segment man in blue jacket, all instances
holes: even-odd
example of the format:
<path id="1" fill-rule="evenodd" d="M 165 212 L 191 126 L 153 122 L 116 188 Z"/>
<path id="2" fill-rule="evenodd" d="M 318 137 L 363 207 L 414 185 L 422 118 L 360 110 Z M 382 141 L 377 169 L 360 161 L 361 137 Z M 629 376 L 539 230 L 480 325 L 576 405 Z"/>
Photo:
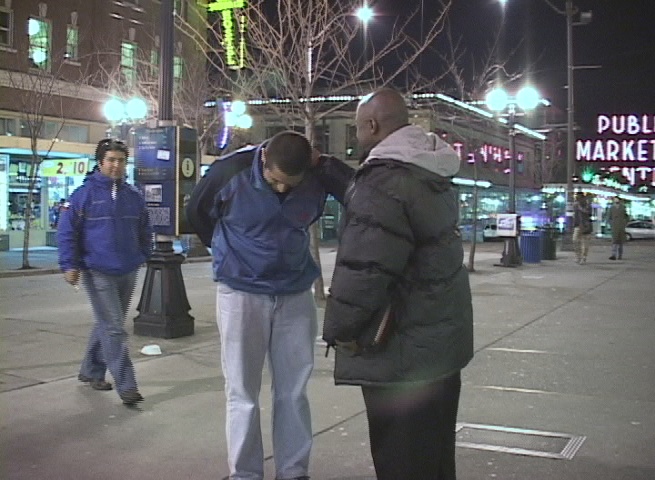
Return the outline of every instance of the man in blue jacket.
<path id="1" fill-rule="evenodd" d="M 143 400 L 138 390 L 133 366 L 129 353 L 124 326 L 125 318 L 135 287 L 137 271 L 151 254 L 152 232 L 144 200 L 138 189 L 124 182 L 128 149 L 121 141 L 103 140 L 97 146 L 95 157 L 98 169 L 88 175 L 83 184 L 71 195 L 68 207 L 61 214 L 57 235 L 59 250 L 59 264 L 67 282 L 76 287 L 81 277 L 89 296 L 95 320 L 78 378 L 97 390 L 111 390 L 113 386 L 104 379 L 107 368 L 114 379 L 118 393 L 124 404 L 129 406 Z"/>
<path id="2" fill-rule="evenodd" d="M 306 388 L 314 364 L 314 345 L 317 333 L 316 309 L 311 288 L 320 271 L 309 252 L 309 228 L 322 214 L 327 191 L 342 199 L 347 181 L 340 181 L 335 189 L 329 189 L 330 178 L 336 178 L 339 174 L 350 175 L 349 169 L 325 159 L 319 172 L 311 170 L 312 150 L 306 137 L 287 130 L 261 145 L 243 149 L 215 161 L 194 190 L 187 208 L 188 219 L 205 245 L 212 247 L 214 279 L 217 283 L 217 321 L 221 339 L 221 360 L 227 400 L 226 425 L 230 479 L 262 479 L 264 474 L 259 398 L 264 360 L 268 354 L 272 381 L 273 409 L 273 445 L 277 479 L 307 479 L 312 438 L 311 418 Z"/>

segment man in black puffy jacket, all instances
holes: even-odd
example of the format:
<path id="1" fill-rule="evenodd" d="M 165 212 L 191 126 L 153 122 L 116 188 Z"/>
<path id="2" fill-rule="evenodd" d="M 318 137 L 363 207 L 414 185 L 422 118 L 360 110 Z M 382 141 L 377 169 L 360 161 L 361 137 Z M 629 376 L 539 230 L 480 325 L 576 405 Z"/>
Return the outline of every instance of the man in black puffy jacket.
<path id="1" fill-rule="evenodd" d="M 361 386 L 368 416 L 372 455 L 378 480 L 455 480 L 455 430 L 461 383 L 460 371 L 473 357 L 473 312 L 468 274 L 463 265 L 463 248 L 458 226 L 457 198 L 450 179 L 459 169 L 459 159 L 455 151 L 437 136 L 409 124 L 408 113 L 403 97 L 395 90 L 381 89 L 364 98 L 358 107 L 356 117 L 358 143 L 364 152 L 361 164 L 347 190 L 345 201 L 346 211 L 331 289 L 326 308 L 323 338 L 336 349 L 335 383 Z"/>

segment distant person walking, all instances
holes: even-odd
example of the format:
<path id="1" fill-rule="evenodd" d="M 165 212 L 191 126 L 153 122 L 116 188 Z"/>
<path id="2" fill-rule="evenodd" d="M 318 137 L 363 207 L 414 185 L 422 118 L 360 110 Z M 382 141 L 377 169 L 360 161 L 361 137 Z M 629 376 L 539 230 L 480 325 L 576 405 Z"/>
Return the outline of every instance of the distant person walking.
<path id="1" fill-rule="evenodd" d="M 623 256 L 623 245 L 626 240 L 626 228 L 628 217 L 625 206 L 621 200 L 617 197 L 615 197 L 612 206 L 609 211 L 609 218 L 612 235 L 612 253 L 609 259 L 612 260 L 621 260 Z"/>
<path id="2" fill-rule="evenodd" d="M 590 202 L 584 193 L 578 193 L 574 205 L 574 226 L 573 239 L 575 246 L 576 257 L 578 264 L 586 263 L 593 226 L 591 216 L 592 212 Z"/>
<path id="3" fill-rule="evenodd" d="M 150 257 L 152 246 L 152 234 L 144 199 L 138 190 L 124 181 L 128 154 L 128 148 L 121 142 L 108 139 L 98 143 L 95 158 L 99 169 L 87 176 L 83 184 L 71 195 L 68 208 L 61 213 L 58 230 L 59 264 L 66 282 L 76 286 L 81 276 L 89 297 L 95 320 L 78 378 L 96 390 L 112 390 L 112 385 L 104 379 L 107 368 L 114 379 L 118 393 L 124 404 L 130 406 L 144 399 L 138 391 L 133 365 L 130 358 L 124 322 L 134 290 L 138 268 Z"/>

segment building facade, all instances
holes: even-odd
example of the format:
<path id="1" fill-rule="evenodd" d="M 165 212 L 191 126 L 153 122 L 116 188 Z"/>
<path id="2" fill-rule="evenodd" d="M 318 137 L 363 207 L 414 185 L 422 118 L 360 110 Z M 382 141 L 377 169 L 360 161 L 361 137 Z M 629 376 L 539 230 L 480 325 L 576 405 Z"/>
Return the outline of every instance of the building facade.
<path id="1" fill-rule="evenodd" d="M 481 225 L 495 222 L 495 214 L 508 212 L 510 193 L 510 166 L 509 131 L 506 125 L 488 113 L 443 95 L 424 96 L 410 102 L 410 122 L 439 135 L 456 149 L 462 161 L 460 172 L 454 180 L 457 187 L 460 203 L 460 221 L 465 238 L 471 232 L 475 217 Z M 525 128 L 515 136 L 516 170 L 516 209 L 523 217 L 525 226 L 536 226 L 549 222 L 541 193 L 543 163 L 547 161 L 548 138 L 531 129 Z M 313 142 L 321 151 L 345 160 L 355 168 L 359 162 L 354 115 L 359 97 L 354 96 L 349 102 L 340 97 L 333 101 L 343 103 L 337 108 L 328 102 L 318 108 L 331 112 L 325 115 L 319 114 L 314 126 Z M 252 127 L 246 131 L 237 129 L 231 133 L 232 139 L 229 148 L 237 148 L 248 143 L 258 143 L 285 129 L 292 129 L 305 134 L 304 120 L 278 109 L 274 104 L 259 100 L 249 102 L 248 112 L 253 118 Z M 327 240 L 334 238 L 342 209 L 332 200 L 327 202 L 327 208 L 321 224 L 323 238 Z M 219 132 L 218 136 L 224 138 L 226 134 Z M 477 185 L 477 202 L 474 201 Z"/>
<path id="2" fill-rule="evenodd" d="M 30 246 L 46 245 L 54 236 L 59 202 L 70 195 L 93 167 L 92 159 L 96 142 L 109 135 L 122 138 L 131 145 L 131 128 L 135 123 L 157 118 L 157 96 L 160 56 L 159 0 L 0 0 L 0 235 L 9 236 L 8 247 L 22 248 L 26 221 L 30 223 Z M 193 69 L 204 69 L 205 55 L 187 35 L 175 34 L 173 67 L 176 89 L 181 89 Z M 175 0 L 176 25 L 192 29 L 199 35 L 206 31 L 205 12 L 194 0 Z M 114 98 L 125 102 L 134 97 L 144 99 L 148 112 L 137 119 L 127 112 L 111 124 L 104 113 L 107 101 Z M 176 97 L 174 104 L 174 113 L 183 112 L 183 107 Z M 24 216 L 31 190 L 30 219 Z"/>

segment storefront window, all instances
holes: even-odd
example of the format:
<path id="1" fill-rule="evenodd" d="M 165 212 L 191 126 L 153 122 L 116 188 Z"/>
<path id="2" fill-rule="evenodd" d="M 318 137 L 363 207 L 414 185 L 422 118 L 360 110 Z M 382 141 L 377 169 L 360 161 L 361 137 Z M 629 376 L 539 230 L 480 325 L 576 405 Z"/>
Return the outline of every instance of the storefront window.
<path id="1" fill-rule="evenodd" d="M 81 143 L 88 143 L 89 135 L 89 127 L 80 125 L 64 125 L 60 134 L 60 138 L 65 141 Z"/>
<path id="2" fill-rule="evenodd" d="M 25 211 L 28 205 L 30 162 L 11 159 L 9 165 L 8 188 L 8 228 L 11 230 L 25 230 Z M 32 213 L 30 218 L 31 228 L 40 229 L 44 227 L 41 220 L 41 179 L 37 178 L 32 191 Z"/>
<path id="3" fill-rule="evenodd" d="M 15 136 L 17 132 L 17 124 L 16 119 L 10 118 L 0 118 L 0 135 Z"/>

